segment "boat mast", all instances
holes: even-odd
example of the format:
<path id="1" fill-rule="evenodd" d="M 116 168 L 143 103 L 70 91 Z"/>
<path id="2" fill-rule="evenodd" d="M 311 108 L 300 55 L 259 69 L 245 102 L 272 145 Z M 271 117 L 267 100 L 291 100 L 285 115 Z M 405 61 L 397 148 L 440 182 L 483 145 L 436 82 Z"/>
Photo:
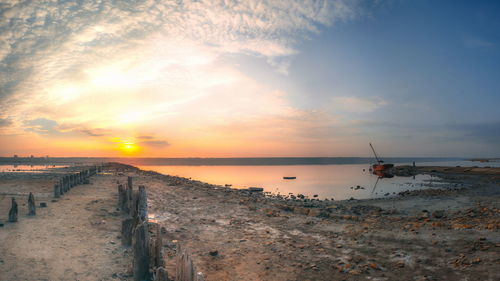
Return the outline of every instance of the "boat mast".
<path id="1" fill-rule="evenodd" d="M 374 154 L 376 159 L 379 164 L 383 162 L 383 161 L 380 160 L 377 155 L 371 143 L 369 143 L 370 146 Z"/>

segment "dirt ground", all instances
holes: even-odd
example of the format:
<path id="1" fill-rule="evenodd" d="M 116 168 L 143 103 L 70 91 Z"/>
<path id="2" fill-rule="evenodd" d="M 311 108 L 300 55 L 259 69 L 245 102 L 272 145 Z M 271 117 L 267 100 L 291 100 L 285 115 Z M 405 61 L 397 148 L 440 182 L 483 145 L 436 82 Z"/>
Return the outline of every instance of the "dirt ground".
<path id="1" fill-rule="evenodd" d="M 32 218 L 25 217 L 26 207 L 22 205 L 19 223 L 8 223 L 0 229 L 0 276 L 8 280 L 127 280 L 131 258 L 128 250 L 121 247 L 118 238 L 121 218 L 116 211 L 116 182 L 125 183 L 128 176 L 133 176 L 134 187 L 142 185 L 147 187 L 150 218 L 159 223 L 164 229 L 166 240 L 165 250 L 169 275 L 174 276 L 174 257 L 176 246 L 180 244 L 191 254 L 198 270 L 210 281 L 239 280 L 301 280 L 500 280 L 500 234 L 500 186 L 498 181 L 489 175 L 444 175 L 450 182 L 448 190 L 428 190 L 404 193 L 401 197 L 370 200 L 330 201 L 268 197 L 261 193 L 252 193 L 139 170 L 129 166 L 114 165 L 103 174 L 93 177 L 90 185 L 77 186 L 57 202 L 51 202 L 47 196 L 48 208 L 39 208 L 37 216 Z M 15 194 L 16 183 L 1 179 L 0 193 Z M 11 195 L 0 200 L 0 213 L 6 214 L 5 202 Z M 52 186 L 40 181 L 29 186 Z M 465 183 L 466 188 L 455 188 L 456 182 Z M 42 189 L 39 194 L 51 192 Z M 19 185 L 29 185 L 25 180 Z"/>
<path id="2" fill-rule="evenodd" d="M 131 257 L 127 250 L 120 246 L 120 240 L 116 237 L 120 235 L 121 220 L 120 216 L 116 211 L 116 190 L 112 176 L 100 175 L 92 177 L 89 184 L 76 186 L 56 202 L 52 202 L 52 189 L 55 182 L 59 179 L 58 174 L 34 175 L 26 174 L 10 175 L 0 175 L 0 221 L 5 224 L 0 230 L 0 281 L 27 280 L 132 280 L 128 274 Z M 19 217 L 17 223 L 6 223 L 11 199 L 14 194 L 19 206 Z M 27 195 L 34 191 L 37 208 L 37 216 L 27 217 Z M 45 209 L 39 207 L 39 202 L 44 202 L 48 205 Z"/>

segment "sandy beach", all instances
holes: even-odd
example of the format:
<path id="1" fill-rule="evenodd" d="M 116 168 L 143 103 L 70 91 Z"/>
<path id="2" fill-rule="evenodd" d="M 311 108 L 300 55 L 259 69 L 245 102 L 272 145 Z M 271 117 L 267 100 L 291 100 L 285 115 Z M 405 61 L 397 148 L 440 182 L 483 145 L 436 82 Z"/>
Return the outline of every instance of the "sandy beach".
<path id="1" fill-rule="evenodd" d="M 500 276 L 498 272 L 500 245 L 500 193 L 499 168 L 463 171 L 458 168 L 443 167 L 419 168 L 418 173 L 432 173 L 442 177 L 447 183 L 442 190 L 427 190 L 407 192 L 397 197 L 369 200 L 325 201 L 264 196 L 262 193 L 237 190 L 186 179 L 140 170 L 131 166 L 113 164 L 96 176 L 91 177 L 90 184 L 78 185 L 53 203 L 52 188 L 59 174 L 48 172 L 40 175 L 5 173 L 0 176 L 0 219 L 4 226 L 0 228 L 0 274 L 2 280 L 131 280 L 131 259 L 130 250 L 120 245 L 120 230 L 122 217 L 116 208 L 118 183 L 126 183 L 128 175 L 133 178 L 134 186 L 143 185 L 147 188 L 150 220 L 159 223 L 162 228 L 167 269 L 170 276 L 175 276 L 175 251 L 179 244 L 190 253 L 197 268 L 209 280 L 454 280 L 499 280 Z M 34 192 L 37 204 L 47 202 L 47 208 L 37 208 L 37 216 L 28 217 L 26 204 L 28 192 Z M 6 219 L 12 195 L 16 197 L 20 208 L 18 223 L 8 223 Z"/>

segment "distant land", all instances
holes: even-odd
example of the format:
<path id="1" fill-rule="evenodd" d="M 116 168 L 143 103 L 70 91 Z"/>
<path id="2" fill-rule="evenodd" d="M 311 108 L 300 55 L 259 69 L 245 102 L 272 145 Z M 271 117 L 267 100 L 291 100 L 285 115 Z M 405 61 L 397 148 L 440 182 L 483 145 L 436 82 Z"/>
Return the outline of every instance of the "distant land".
<path id="1" fill-rule="evenodd" d="M 123 158 L 101 157 L 0 157 L 0 164 L 15 164 L 20 165 L 24 164 L 33 165 L 66 165 L 84 163 L 118 162 L 133 165 L 160 165 L 183 166 L 230 166 L 287 165 L 320 165 L 343 164 L 365 164 L 374 163 L 375 159 L 371 157 L 272 157 L 250 158 Z M 456 161 L 467 160 L 464 158 L 447 158 L 425 157 L 391 157 L 383 159 L 387 163 L 402 163 L 421 162 L 431 162 Z"/>

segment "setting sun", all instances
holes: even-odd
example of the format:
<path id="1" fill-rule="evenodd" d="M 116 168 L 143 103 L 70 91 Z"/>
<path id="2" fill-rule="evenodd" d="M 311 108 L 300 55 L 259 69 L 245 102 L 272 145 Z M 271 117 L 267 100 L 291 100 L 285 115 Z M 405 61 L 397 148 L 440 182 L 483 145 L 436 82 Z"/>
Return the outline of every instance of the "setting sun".
<path id="1" fill-rule="evenodd" d="M 124 154 L 129 155 L 133 155 L 138 152 L 139 148 L 135 143 L 131 142 L 124 142 L 119 144 L 119 150 Z"/>

